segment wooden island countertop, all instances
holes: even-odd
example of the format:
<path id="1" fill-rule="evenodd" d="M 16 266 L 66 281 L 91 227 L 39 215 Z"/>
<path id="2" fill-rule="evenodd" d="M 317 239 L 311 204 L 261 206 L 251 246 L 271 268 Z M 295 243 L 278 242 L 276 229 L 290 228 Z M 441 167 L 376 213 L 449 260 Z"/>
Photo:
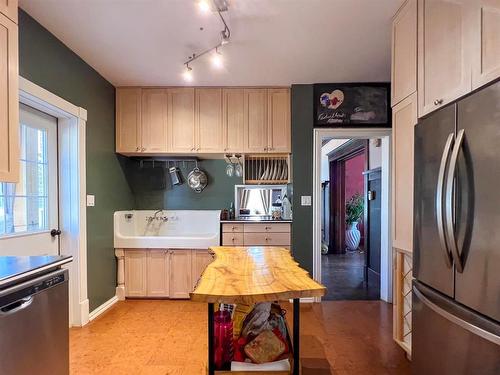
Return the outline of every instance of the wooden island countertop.
<path id="1" fill-rule="evenodd" d="M 297 262 L 293 259 L 289 250 L 278 247 L 230 247 L 218 246 L 209 248 L 215 257 L 214 261 L 206 268 L 199 280 L 195 289 L 190 295 L 192 301 L 211 303 L 243 303 L 248 304 L 265 301 L 282 301 L 292 299 L 324 296 L 326 292 L 326 288 L 312 279 L 306 270 L 300 268 Z"/>

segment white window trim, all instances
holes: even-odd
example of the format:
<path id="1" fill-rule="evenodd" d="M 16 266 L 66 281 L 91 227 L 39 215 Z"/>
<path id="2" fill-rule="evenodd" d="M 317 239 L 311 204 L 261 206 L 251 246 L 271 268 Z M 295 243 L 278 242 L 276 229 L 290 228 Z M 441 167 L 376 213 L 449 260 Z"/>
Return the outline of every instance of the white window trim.
<path id="1" fill-rule="evenodd" d="M 393 265 L 391 231 L 391 183 L 391 166 L 390 162 L 391 158 L 391 137 L 392 129 L 369 128 L 345 129 L 324 128 L 324 129 L 317 128 L 313 130 L 314 141 L 313 154 L 313 277 L 316 281 L 321 282 L 321 156 L 322 138 L 327 136 L 332 138 L 345 139 L 359 138 L 363 139 L 370 138 L 382 138 L 382 182 L 381 213 L 382 217 L 381 226 L 381 272 L 380 299 L 388 302 L 392 302 L 393 279 L 392 269 Z M 321 298 L 316 298 L 316 302 L 320 302 Z"/>
<path id="2" fill-rule="evenodd" d="M 60 246 L 64 251 L 64 255 L 73 255 L 73 262 L 68 265 L 70 276 L 70 326 L 83 326 L 89 322 L 89 304 L 87 290 L 87 251 L 86 208 L 86 156 L 85 141 L 87 112 L 84 108 L 78 107 L 58 96 L 20 76 L 19 79 L 19 98 L 20 102 L 53 116 L 58 119 L 58 132 L 60 176 L 59 182 L 60 192 L 60 212 L 59 225 L 64 234 L 61 238 Z"/>

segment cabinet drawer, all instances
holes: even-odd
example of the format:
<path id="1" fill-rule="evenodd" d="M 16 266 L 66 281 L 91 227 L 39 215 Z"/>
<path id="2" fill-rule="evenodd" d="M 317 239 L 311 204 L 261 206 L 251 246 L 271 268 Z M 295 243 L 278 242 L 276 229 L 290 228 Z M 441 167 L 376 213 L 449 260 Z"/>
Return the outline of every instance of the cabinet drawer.
<path id="1" fill-rule="evenodd" d="M 244 238 L 243 233 L 223 233 L 223 240 L 222 245 L 225 246 L 243 246 L 244 242 Z"/>
<path id="2" fill-rule="evenodd" d="M 271 232 L 276 233 L 290 233 L 290 223 L 263 223 L 261 224 L 244 224 L 244 233 L 269 233 Z"/>
<path id="3" fill-rule="evenodd" d="M 244 242 L 245 246 L 290 246 L 290 233 L 244 233 Z"/>
<path id="4" fill-rule="evenodd" d="M 223 224 L 222 227 L 222 231 L 225 233 L 239 233 L 244 231 L 243 228 L 243 224 L 232 223 L 230 224 Z"/>

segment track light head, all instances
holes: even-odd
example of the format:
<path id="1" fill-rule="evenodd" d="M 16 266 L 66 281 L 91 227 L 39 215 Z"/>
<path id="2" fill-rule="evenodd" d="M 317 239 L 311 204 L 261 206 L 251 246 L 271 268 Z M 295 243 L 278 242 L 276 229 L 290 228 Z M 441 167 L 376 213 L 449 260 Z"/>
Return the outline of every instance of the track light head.
<path id="1" fill-rule="evenodd" d="M 184 72 L 183 73 L 183 77 L 186 82 L 191 82 L 193 81 L 193 77 L 192 68 L 187 64 L 186 63 L 186 68 Z"/>

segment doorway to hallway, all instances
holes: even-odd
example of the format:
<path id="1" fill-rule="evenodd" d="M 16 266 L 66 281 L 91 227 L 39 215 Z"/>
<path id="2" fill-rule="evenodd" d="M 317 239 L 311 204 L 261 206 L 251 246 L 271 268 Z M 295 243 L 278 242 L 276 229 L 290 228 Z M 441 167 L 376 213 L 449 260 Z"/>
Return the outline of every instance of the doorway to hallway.
<path id="1" fill-rule="evenodd" d="M 315 129 L 315 180 L 314 214 L 315 222 L 314 277 L 329 289 L 323 300 L 379 300 L 391 301 L 391 263 L 389 247 L 389 162 L 390 130 L 380 129 L 330 129 Z"/>

